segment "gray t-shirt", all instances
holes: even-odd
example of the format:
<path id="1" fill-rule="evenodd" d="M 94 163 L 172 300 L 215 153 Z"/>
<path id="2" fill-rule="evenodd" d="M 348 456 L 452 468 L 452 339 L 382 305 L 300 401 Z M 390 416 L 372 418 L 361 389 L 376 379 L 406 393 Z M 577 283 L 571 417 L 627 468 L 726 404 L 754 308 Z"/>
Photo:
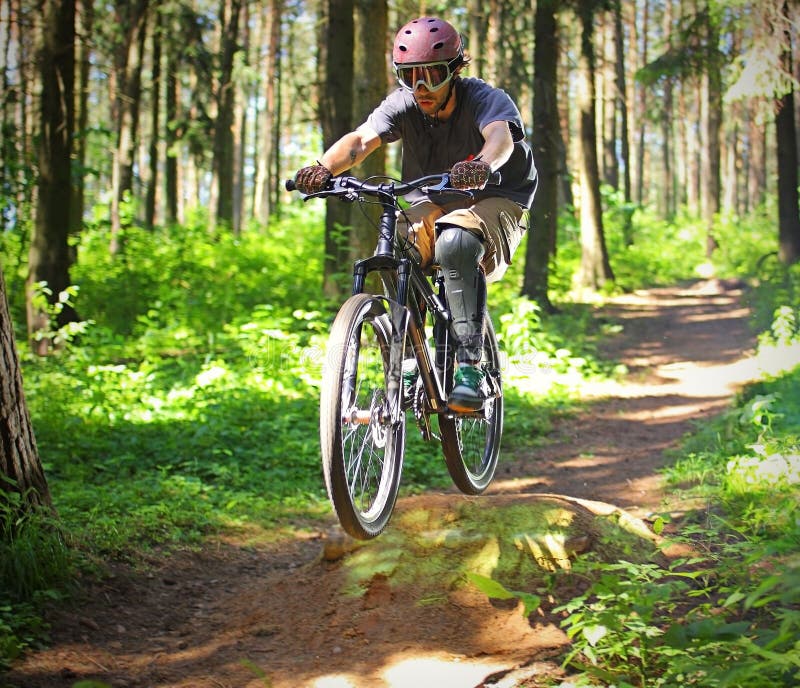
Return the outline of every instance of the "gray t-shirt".
<path id="1" fill-rule="evenodd" d="M 515 144 L 511 158 L 500 168 L 501 184 L 475 192 L 475 198 L 498 197 L 509 198 L 524 207 L 530 207 L 536 189 L 537 174 L 531 150 L 525 140 L 525 133 L 519 110 L 507 93 L 476 78 L 459 78 L 455 81 L 456 95 L 456 108 L 449 120 L 438 122 L 424 115 L 418 108 L 411 93 L 401 88 L 392 93 L 368 116 L 367 123 L 380 137 L 384 144 L 399 140 L 403 141 L 402 178 L 406 180 L 447 171 L 457 162 L 478 154 L 484 143 L 480 130 L 493 121 L 507 121 Z M 409 196 L 410 201 L 422 200 L 421 195 L 415 197 Z M 441 199 L 431 199 L 441 204 Z"/>

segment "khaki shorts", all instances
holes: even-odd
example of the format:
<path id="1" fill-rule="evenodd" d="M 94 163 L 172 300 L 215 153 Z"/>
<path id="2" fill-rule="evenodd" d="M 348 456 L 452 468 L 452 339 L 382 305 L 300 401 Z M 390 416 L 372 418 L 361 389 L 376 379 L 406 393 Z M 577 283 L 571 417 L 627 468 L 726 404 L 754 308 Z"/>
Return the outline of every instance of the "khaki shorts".
<path id="1" fill-rule="evenodd" d="M 502 277 L 511 263 L 513 256 L 529 226 L 529 211 L 509 199 L 494 197 L 481 200 L 468 207 L 462 207 L 458 204 L 447 206 L 440 206 L 426 200 L 398 213 L 397 234 L 408 241 L 419 252 L 422 267 L 427 268 L 434 262 L 436 226 L 449 225 L 460 227 L 475 234 L 482 240 L 485 250 L 481 263 L 488 282 L 497 281 Z"/>

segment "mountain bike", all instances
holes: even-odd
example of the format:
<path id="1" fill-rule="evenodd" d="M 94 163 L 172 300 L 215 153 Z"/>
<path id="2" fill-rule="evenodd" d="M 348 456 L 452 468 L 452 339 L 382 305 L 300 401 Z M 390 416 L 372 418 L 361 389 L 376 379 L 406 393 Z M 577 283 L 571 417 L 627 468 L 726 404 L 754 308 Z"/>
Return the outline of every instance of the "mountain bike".
<path id="1" fill-rule="evenodd" d="M 472 193 L 449 188 L 449 174 L 443 173 L 405 182 L 385 178 L 364 180 L 349 176 L 334 177 L 324 191 L 303 197 L 307 199 L 333 197 L 347 202 L 378 203 L 381 207 L 375 253 L 354 263 L 352 294 L 338 310 L 331 328 L 323 372 L 320 405 L 320 433 L 323 473 L 328 495 L 344 531 L 361 540 L 377 537 L 388 526 L 400 486 L 405 447 L 407 415 L 412 415 L 424 440 L 440 442 L 449 474 L 459 490 L 469 495 L 481 494 L 489 485 L 496 470 L 503 427 L 503 398 L 499 349 L 489 312 L 485 315 L 482 366 L 485 374 L 482 391 L 486 400 L 482 409 L 466 413 L 449 410 L 447 403 L 457 363 L 443 276 L 437 265 L 423 272 L 407 241 L 396 235 L 396 220 L 401 197 L 416 189 L 432 197 L 442 193 Z M 377 273 L 383 293 L 372 293 L 365 288 L 369 274 Z M 288 180 L 285 188 L 294 190 L 293 180 Z"/>

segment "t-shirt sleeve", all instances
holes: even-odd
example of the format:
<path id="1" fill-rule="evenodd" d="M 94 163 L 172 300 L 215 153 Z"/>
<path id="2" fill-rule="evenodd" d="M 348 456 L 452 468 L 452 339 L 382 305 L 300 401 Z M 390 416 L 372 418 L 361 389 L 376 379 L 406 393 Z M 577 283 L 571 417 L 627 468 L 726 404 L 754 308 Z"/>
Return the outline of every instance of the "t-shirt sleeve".
<path id="1" fill-rule="evenodd" d="M 383 144 L 391 143 L 402 138 L 401 120 L 404 113 L 408 111 L 409 103 L 404 93 L 400 89 L 388 95 L 373 111 L 368 117 L 366 122 L 380 137 Z"/>
<path id="2" fill-rule="evenodd" d="M 501 89 L 492 87 L 482 82 L 475 82 L 479 91 L 483 91 L 472 100 L 473 104 L 475 121 L 481 131 L 489 124 L 495 121 L 504 121 L 508 123 L 514 142 L 523 140 L 525 136 L 521 115 L 515 103 L 507 93 Z"/>

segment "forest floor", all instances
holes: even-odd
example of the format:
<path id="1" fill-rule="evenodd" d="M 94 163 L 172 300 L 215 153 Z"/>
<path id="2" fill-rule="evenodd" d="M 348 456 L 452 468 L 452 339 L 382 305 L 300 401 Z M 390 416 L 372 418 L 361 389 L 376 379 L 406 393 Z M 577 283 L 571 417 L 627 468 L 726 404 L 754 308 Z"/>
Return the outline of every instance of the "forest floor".
<path id="1" fill-rule="evenodd" d="M 244 534 L 209 541 L 200 548 L 159 556 L 139 565 L 113 564 L 108 577 L 88 583 L 78 603 L 51 614 L 51 645 L 30 654 L 0 681 L 0 686 L 20 688 L 65 688 L 86 679 L 116 687 L 191 688 L 320 688 L 534 686 L 545 676 L 558 676 L 558 656 L 568 642 L 556 615 L 540 611 L 528 621 L 513 604 L 493 603 L 469 586 L 455 586 L 437 576 L 403 582 L 374 571 L 353 588 L 353 559 L 362 550 L 338 536 L 333 520 L 319 530 L 265 544 Z M 667 503 L 659 469 L 669 460 L 665 456 L 696 423 L 724 412 L 737 388 L 756 374 L 753 337 L 738 287 L 713 280 L 679 287 L 648 290 L 618 297 L 602 308 L 601 316 L 623 328 L 602 346 L 603 356 L 624 363 L 630 370 L 624 381 L 588 389 L 589 404 L 583 413 L 558 421 L 546 441 L 523 453 L 502 456 L 498 474 L 487 495 L 470 499 L 454 492 L 417 495 L 399 500 L 395 518 L 375 547 L 405 548 L 396 535 L 404 515 L 432 509 L 444 514 L 464 503 L 529 505 L 548 500 L 588 499 L 647 522 L 653 513 L 671 512 L 677 520 L 689 504 Z"/>

